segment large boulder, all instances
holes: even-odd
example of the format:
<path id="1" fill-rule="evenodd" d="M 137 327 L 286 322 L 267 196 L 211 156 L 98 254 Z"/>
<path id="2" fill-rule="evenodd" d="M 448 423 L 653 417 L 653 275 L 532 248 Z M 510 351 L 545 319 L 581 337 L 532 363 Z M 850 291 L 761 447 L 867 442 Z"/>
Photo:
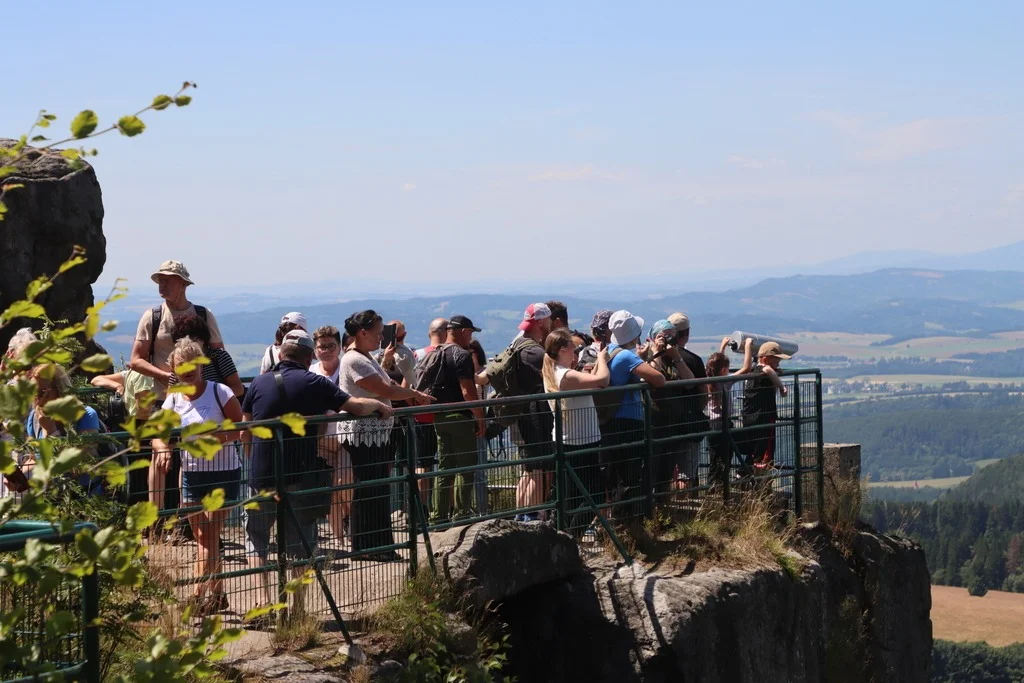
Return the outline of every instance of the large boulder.
<path id="1" fill-rule="evenodd" d="M 551 525 L 536 523 L 521 523 L 498 519 L 450 529 L 430 537 L 436 567 L 460 592 L 471 607 L 484 608 L 534 587 L 563 579 L 584 571 L 577 544 L 569 535 L 558 531 Z"/>
<path id="2" fill-rule="evenodd" d="M 8 192 L 4 199 L 8 211 L 0 226 L 0 311 L 24 296 L 28 283 L 42 275 L 52 275 L 69 256 L 76 245 L 86 249 L 87 262 L 61 275 L 56 285 L 38 298 L 52 320 L 80 321 L 94 301 L 91 285 L 98 279 L 104 267 L 106 242 L 102 229 L 104 213 L 101 190 L 93 168 L 87 163 L 79 170 L 72 169 L 62 157 L 32 150 L 18 166 L 19 171 L 4 179 L 4 183 L 24 185 Z M 15 329 L 26 325 L 39 326 L 39 321 L 17 320 L 0 330 L 0 349 L 4 349 Z M 11 146 L 15 141 L 0 138 L 0 146 Z"/>

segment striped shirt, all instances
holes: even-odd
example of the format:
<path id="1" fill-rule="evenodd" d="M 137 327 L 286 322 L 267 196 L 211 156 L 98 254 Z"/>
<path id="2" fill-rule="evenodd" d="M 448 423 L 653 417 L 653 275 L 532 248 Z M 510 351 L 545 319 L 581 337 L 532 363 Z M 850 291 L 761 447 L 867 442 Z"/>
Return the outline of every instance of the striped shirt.
<path id="1" fill-rule="evenodd" d="M 222 384 L 226 384 L 226 379 L 231 376 L 237 374 L 237 369 L 230 355 L 225 349 L 217 348 L 209 348 L 204 352 L 210 363 L 202 366 L 202 378 L 208 381 Z M 179 382 L 177 376 L 173 374 L 173 372 L 168 384 L 173 385 Z"/>

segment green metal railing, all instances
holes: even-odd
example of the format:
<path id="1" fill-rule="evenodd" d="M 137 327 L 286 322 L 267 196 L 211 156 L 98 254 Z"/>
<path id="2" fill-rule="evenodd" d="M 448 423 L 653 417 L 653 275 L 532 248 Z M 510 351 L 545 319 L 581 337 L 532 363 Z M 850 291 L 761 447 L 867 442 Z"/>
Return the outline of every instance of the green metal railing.
<path id="1" fill-rule="evenodd" d="M 8 583 L 0 587 L 0 604 L 3 612 L 20 606 L 25 612 L 12 635 L 16 647 L 32 647 L 39 653 L 32 670 L 0 669 L 0 675 L 5 683 L 23 683 L 42 681 L 76 680 L 88 683 L 99 683 L 100 649 L 99 617 L 100 595 L 98 574 L 94 572 L 78 578 L 67 576 L 63 579 L 67 584 L 40 596 L 36 584 L 15 586 Z M 46 543 L 68 545 L 74 543 L 76 533 L 84 529 L 96 530 L 96 526 L 88 523 L 77 524 L 67 533 L 46 522 L 12 521 L 0 526 L 0 553 L 15 552 L 24 548 L 31 539 Z M 47 634 L 46 623 L 47 610 L 54 607 L 79 614 L 80 620 L 75 630 L 54 640 Z"/>
<path id="2" fill-rule="evenodd" d="M 442 406 L 398 408 L 387 447 L 373 453 L 380 463 L 333 461 L 323 465 L 331 480 L 322 486 L 288 485 L 288 458 L 303 446 L 321 449 L 337 442 L 337 436 L 320 434 L 319 429 L 354 420 L 349 415 L 308 417 L 307 436 L 296 436 L 277 419 L 240 425 L 269 427 L 277 476 L 263 487 L 269 495 L 250 497 L 244 489 L 225 503 L 231 511 L 220 532 L 219 563 L 216 573 L 197 576 L 190 570 L 197 548 L 193 541 L 151 542 L 149 562 L 171 573 L 182 600 L 203 586 L 221 580 L 229 605 L 222 613 L 230 624 L 258 605 L 281 598 L 283 586 L 303 569 L 313 569 L 316 589 L 289 598 L 290 607 L 332 616 L 346 634 L 345 620 L 365 613 L 402 590 L 408 577 L 434 561 L 430 537 L 451 528 L 490 519 L 542 516 L 576 538 L 586 553 L 607 544 L 616 548 L 626 562 L 633 561 L 618 535 L 623 525 L 646 517 L 661 506 L 696 511 L 707 496 L 720 496 L 729 502 L 747 488 L 770 490 L 798 517 L 820 508 L 822 485 L 821 376 L 817 370 L 781 371 L 789 396 L 778 399 L 777 419 L 769 424 L 744 424 L 740 407 L 745 376 L 673 382 L 656 391 L 644 384 L 593 391 L 578 391 Z M 461 445 L 449 454 L 466 464 L 440 469 L 425 462 L 438 433 L 422 419 L 475 407 L 520 406 L 534 411 L 553 400 L 546 441 L 512 426 L 483 443 L 462 435 Z M 582 428 L 600 439 L 583 444 L 570 443 L 589 411 L 565 407 L 564 400 L 618 394 L 637 397 L 641 419 Z M 276 532 L 264 564 L 253 563 L 249 529 L 256 514 L 266 514 Z M 442 518 L 421 496 L 421 487 L 438 490 L 441 501 L 471 498 L 471 509 Z M 710 387 L 724 396 L 726 418 L 713 425 L 704 415 Z M 748 451 L 764 448 L 770 437 L 776 455 L 770 467 L 754 469 Z M 202 514 L 201 504 L 170 504 L 160 515 L 180 518 Z M 303 524 L 316 498 L 331 496 L 328 516 Z M 445 425 L 469 430 L 474 423 L 467 414 Z M 238 512 L 245 503 L 265 503 L 266 510 Z M 168 500 L 177 491 L 177 479 L 170 477 L 165 484 Z M 242 453 L 242 476 L 249 462 L 242 446 L 228 445 Z M 129 499 L 145 498 L 147 491 L 129 491 Z M 342 529 L 346 513 L 351 528 Z"/>

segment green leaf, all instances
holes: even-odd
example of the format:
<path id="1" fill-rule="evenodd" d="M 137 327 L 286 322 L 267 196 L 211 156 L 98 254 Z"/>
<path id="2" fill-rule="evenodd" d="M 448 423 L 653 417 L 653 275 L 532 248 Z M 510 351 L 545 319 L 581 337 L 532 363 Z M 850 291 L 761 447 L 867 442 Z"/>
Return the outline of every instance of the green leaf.
<path id="1" fill-rule="evenodd" d="M 35 299 L 39 294 L 47 290 L 52 286 L 52 282 L 48 276 L 42 276 L 30 282 L 26 289 L 26 299 L 31 301 Z"/>
<path id="2" fill-rule="evenodd" d="M 173 394 L 177 393 L 184 394 L 190 396 L 196 391 L 195 387 L 191 385 L 186 385 L 178 384 L 169 387 L 166 391 L 167 394 Z"/>
<path id="3" fill-rule="evenodd" d="M 66 425 L 74 425 L 85 413 L 85 409 L 82 403 L 77 397 L 73 396 L 66 396 L 47 402 L 43 408 L 45 415 L 65 424 Z"/>
<path id="4" fill-rule="evenodd" d="M 305 426 L 306 424 L 306 419 L 297 413 L 288 413 L 281 416 L 280 421 L 291 429 L 294 434 L 300 436 L 305 436 L 306 432 Z"/>
<path id="5" fill-rule="evenodd" d="M 31 301 L 21 300 L 12 303 L 0 316 L 0 327 L 7 325 L 12 320 L 19 317 L 39 319 L 45 316 L 45 311 L 44 307 Z"/>
<path id="6" fill-rule="evenodd" d="M 53 641 L 70 633 L 75 626 L 76 622 L 76 617 L 72 612 L 61 610 L 47 615 L 45 625 L 45 631 L 48 640 Z"/>
<path id="7" fill-rule="evenodd" d="M 30 141 L 33 142 L 41 142 L 46 141 L 49 139 L 42 135 L 37 135 L 32 137 Z"/>
<path id="8" fill-rule="evenodd" d="M 0 201 L 0 220 L 4 220 L 4 215 L 6 214 L 8 210 L 6 204 L 2 201 Z"/>
<path id="9" fill-rule="evenodd" d="M 2 178 L 17 172 L 17 167 L 8 165 L 9 166 L 0 166 L 0 178 Z"/>
<path id="10" fill-rule="evenodd" d="M 92 110 L 82 110 L 72 121 L 70 127 L 71 132 L 74 138 L 79 139 L 85 138 L 93 132 L 98 126 L 98 118 Z"/>
<path id="11" fill-rule="evenodd" d="M 202 436 L 190 441 L 185 441 L 181 442 L 180 447 L 195 457 L 208 460 L 212 460 L 222 448 L 222 444 L 216 437 L 208 436 Z"/>
<path id="12" fill-rule="evenodd" d="M 125 524 L 128 530 L 137 532 L 154 524 L 159 517 L 157 507 L 152 503 L 147 501 L 138 503 L 129 508 L 128 510 Z"/>
<path id="13" fill-rule="evenodd" d="M 255 437 L 263 439 L 269 439 L 273 438 L 273 432 L 267 427 L 259 426 L 248 427 L 248 431 Z"/>
<path id="14" fill-rule="evenodd" d="M 76 149 L 65 149 L 60 152 L 60 155 L 64 158 L 71 161 L 78 160 L 80 157 L 80 151 Z"/>
<path id="15" fill-rule="evenodd" d="M 195 423 L 187 426 L 181 431 L 180 435 L 182 439 L 187 439 L 194 436 L 202 434 L 206 434 L 217 430 L 219 426 L 215 423 L 211 421 L 206 421 L 199 423 Z"/>
<path id="16" fill-rule="evenodd" d="M 76 246 L 75 253 L 61 264 L 58 270 L 58 274 L 62 274 L 71 269 L 87 262 L 87 260 L 84 255 L 84 251 L 80 251 Z"/>
<path id="17" fill-rule="evenodd" d="M 179 107 L 183 107 L 188 105 L 192 100 L 192 96 L 183 95 L 179 95 L 174 99 L 174 103 Z"/>
<path id="18" fill-rule="evenodd" d="M 53 121 L 57 119 L 57 117 L 55 114 L 47 113 L 43 113 L 41 117 L 44 120 L 49 121 Z"/>
<path id="19" fill-rule="evenodd" d="M 133 137 L 143 132 L 145 128 L 144 122 L 134 115 L 122 116 L 118 121 L 117 128 L 122 134 L 128 137 Z"/>
<path id="20" fill-rule="evenodd" d="M 95 354 L 88 357 L 81 362 L 79 366 L 83 371 L 91 373 L 99 373 L 111 367 L 113 362 L 111 357 L 106 354 Z"/>
<path id="21" fill-rule="evenodd" d="M 218 510 L 223 507 L 225 500 L 225 491 L 221 488 L 216 488 L 207 495 L 202 498 L 202 505 L 205 512 L 212 512 Z"/>
<path id="22" fill-rule="evenodd" d="M 153 109 L 160 111 L 167 108 L 172 103 L 172 97 L 162 94 L 155 97 L 151 105 Z"/>
<path id="23" fill-rule="evenodd" d="M 87 453 L 83 449 L 75 447 L 68 447 L 63 449 L 53 462 L 50 469 L 50 476 L 56 476 L 77 469 L 85 462 L 88 457 Z"/>
<path id="24" fill-rule="evenodd" d="M 82 530 L 76 534 L 75 541 L 76 548 L 88 559 L 93 562 L 97 560 L 101 551 L 100 547 L 93 537 L 91 531 Z"/>

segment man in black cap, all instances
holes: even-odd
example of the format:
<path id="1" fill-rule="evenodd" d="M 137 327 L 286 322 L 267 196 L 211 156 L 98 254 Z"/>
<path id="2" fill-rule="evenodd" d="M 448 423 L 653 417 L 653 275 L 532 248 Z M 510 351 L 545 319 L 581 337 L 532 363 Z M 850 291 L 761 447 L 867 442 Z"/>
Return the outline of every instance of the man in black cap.
<path id="1" fill-rule="evenodd" d="M 439 475 L 435 481 L 431 519 L 431 523 L 443 523 L 452 518 L 452 506 L 454 501 L 454 520 L 465 518 L 472 514 L 472 498 L 473 478 L 471 474 L 443 475 L 447 469 L 471 466 L 477 462 L 477 436 L 484 435 L 485 428 L 483 408 L 459 409 L 458 403 L 478 400 L 473 361 L 469 349 L 473 333 L 481 331 L 466 316 L 454 315 L 448 321 L 446 343 L 433 352 L 441 354 L 440 363 L 431 393 L 441 405 L 436 415 L 434 424 L 438 439 Z"/>

